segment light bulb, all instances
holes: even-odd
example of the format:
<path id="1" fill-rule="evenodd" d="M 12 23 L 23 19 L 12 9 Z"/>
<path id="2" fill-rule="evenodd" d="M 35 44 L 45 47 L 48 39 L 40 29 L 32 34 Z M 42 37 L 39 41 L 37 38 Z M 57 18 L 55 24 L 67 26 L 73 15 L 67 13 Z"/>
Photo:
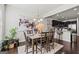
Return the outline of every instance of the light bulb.
<path id="1" fill-rule="evenodd" d="M 43 21 L 43 19 L 40 19 L 40 21 Z"/>
<path id="2" fill-rule="evenodd" d="M 79 15 L 79 11 L 77 14 Z"/>
<path id="3" fill-rule="evenodd" d="M 36 19 L 32 19 L 35 21 L 36 21 Z"/>
<path id="4" fill-rule="evenodd" d="M 78 9 L 76 8 L 72 9 L 75 11 Z"/>
<path id="5" fill-rule="evenodd" d="M 40 20 L 37 21 L 40 22 Z"/>

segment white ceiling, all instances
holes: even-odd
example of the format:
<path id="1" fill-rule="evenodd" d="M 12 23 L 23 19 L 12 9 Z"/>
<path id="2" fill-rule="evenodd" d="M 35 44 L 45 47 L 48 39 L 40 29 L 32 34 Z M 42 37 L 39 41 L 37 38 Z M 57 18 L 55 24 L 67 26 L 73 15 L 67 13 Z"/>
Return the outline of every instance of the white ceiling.
<path id="1" fill-rule="evenodd" d="M 77 14 L 79 12 L 79 7 L 74 7 L 74 5 L 73 4 L 8 4 L 9 6 L 16 8 L 19 10 L 25 11 L 26 15 L 25 15 L 27 18 L 32 18 L 32 19 L 36 16 L 37 17 L 37 15 L 39 14 L 39 17 L 43 17 L 45 14 L 48 14 L 50 11 L 55 11 L 50 13 L 53 13 L 58 11 L 62 9 L 68 8 L 68 6 L 70 6 L 70 9 L 67 9 L 62 12 L 56 14 L 56 13 L 53 15 L 49 17 L 52 17 L 52 19 L 61 19 L 62 18 L 62 19 L 75 18 L 75 17 L 78 17 L 79 15 Z M 77 11 L 75 11 L 72 9 L 77 8 Z M 78 5 L 75 5 L 75 6 L 78 6 Z M 56 15 L 59 14 L 59 16 Z M 54 10 L 57 10 L 57 11 Z M 72 5 L 73 5 L 73 6 Z M 63 8 L 62 8 L 63 7 Z M 74 7 L 74 8 L 73 8 Z"/>
<path id="2" fill-rule="evenodd" d="M 64 4 L 8 4 L 11 6 L 15 7 L 20 10 L 24 10 L 29 18 L 30 17 L 31 17 L 39 15 L 38 14 L 38 12 L 40 17 L 41 17 L 45 14 L 53 10 L 54 10 L 63 5 Z"/>
<path id="3" fill-rule="evenodd" d="M 79 13 L 78 15 L 79 11 L 79 5 L 77 6 L 72 8 L 64 11 L 51 16 L 49 17 L 52 17 L 54 19 L 58 19 L 62 20 L 66 19 L 70 19 L 79 17 Z M 74 10 L 75 9 L 77 10 Z"/>

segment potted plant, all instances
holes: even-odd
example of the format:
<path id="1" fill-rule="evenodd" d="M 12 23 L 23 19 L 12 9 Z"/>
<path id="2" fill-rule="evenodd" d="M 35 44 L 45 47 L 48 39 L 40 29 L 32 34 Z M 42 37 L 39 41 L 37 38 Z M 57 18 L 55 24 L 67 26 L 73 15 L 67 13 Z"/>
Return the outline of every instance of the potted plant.
<path id="1" fill-rule="evenodd" d="M 8 40 L 4 40 L 2 43 L 2 46 L 1 51 L 5 51 L 8 50 Z"/>
<path id="2" fill-rule="evenodd" d="M 16 34 L 16 28 L 11 28 L 9 32 L 10 32 L 8 36 L 5 36 L 5 39 L 8 39 L 8 46 L 9 48 L 13 48 L 14 46 L 14 41 Z"/>

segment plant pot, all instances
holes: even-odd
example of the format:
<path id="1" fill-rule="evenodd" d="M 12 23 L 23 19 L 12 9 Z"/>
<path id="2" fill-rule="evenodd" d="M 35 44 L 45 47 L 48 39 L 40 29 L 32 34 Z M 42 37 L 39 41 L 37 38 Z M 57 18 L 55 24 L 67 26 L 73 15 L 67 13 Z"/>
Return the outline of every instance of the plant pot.
<path id="1" fill-rule="evenodd" d="M 8 46 L 9 49 L 14 48 L 14 40 L 9 40 L 8 42 L 9 48 Z"/>
<path id="2" fill-rule="evenodd" d="M 8 50 L 8 40 L 4 40 L 2 43 L 2 46 L 1 51 L 5 51 Z"/>
<path id="3" fill-rule="evenodd" d="M 14 48 L 14 43 L 10 44 L 9 45 L 9 49 Z"/>

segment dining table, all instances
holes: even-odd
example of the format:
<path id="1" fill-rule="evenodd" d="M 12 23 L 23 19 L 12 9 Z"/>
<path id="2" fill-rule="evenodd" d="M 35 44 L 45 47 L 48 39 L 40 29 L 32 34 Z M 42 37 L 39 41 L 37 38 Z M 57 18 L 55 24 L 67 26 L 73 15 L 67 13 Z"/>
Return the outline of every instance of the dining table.
<path id="1" fill-rule="evenodd" d="M 37 42 L 39 39 L 46 38 L 48 42 L 47 36 L 48 38 L 47 34 L 50 32 L 42 32 L 42 33 L 30 34 L 27 35 L 27 37 L 31 39 L 32 43 L 32 52 L 34 55 L 34 41 L 36 41 L 36 54 L 37 52 Z M 49 44 L 47 41 L 47 46 L 48 48 L 48 44 Z M 43 44 L 41 43 L 40 43 L 41 45 Z M 42 40 L 41 41 L 42 43 Z"/>
<path id="2" fill-rule="evenodd" d="M 29 34 L 26 36 L 32 40 L 32 52 L 34 55 L 34 41 L 36 41 L 36 54 L 37 52 L 37 40 L 45 36 L 41 36 L 41 34 Z"/>

